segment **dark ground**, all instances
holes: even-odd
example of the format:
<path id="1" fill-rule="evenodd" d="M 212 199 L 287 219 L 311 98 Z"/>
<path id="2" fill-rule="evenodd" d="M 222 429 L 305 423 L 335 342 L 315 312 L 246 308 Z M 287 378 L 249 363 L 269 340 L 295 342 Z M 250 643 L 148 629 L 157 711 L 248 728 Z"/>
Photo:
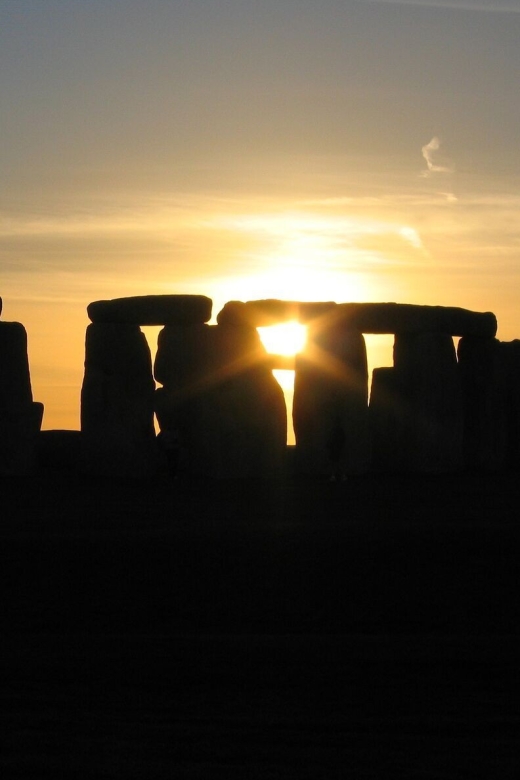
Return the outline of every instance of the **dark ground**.
<path id="1" fill-rule="evenodd" d="M 0 754 L 0 770 L 4 778 L 310 778 L 520 778 L 519 478 L 511 474 L 428 477 L 364 477 L 337 484 L 291 477 L 281 482 L 146 482 L 84 478 L 72 473 L 51 473 L 31 478 L 0 479 L 0 542 L 2 679 L 0 716 L 5 743 Z"/>

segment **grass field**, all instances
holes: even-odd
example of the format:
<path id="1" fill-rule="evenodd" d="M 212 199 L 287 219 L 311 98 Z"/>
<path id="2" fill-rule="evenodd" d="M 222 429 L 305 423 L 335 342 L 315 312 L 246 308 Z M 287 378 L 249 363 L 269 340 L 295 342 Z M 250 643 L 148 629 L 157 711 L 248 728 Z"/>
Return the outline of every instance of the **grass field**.
<path id="1" fill-rule="evenodd" d="M 519 778 L 520 773 L 519 482 L 512 474 L 429 477 L 365 477 L 338 484 L 292 477 L 277 482 L 139 481 L 85 478 L 72 473 L 48 473 L 29 478 L 1 479 L 0 569 L 2 580 L 2 731 L 6 739 L 0 758 L 1 773 L 8 778 L 87 777 L 100 778 Z"/>

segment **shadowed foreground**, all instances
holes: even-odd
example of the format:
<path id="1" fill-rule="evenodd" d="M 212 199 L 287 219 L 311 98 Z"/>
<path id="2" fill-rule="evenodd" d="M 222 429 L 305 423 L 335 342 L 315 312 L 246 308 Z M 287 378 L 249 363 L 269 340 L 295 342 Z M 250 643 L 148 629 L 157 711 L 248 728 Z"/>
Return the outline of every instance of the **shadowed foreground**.
<path id="1" fill-rule="evenodd" d="M 518 637 L 519 485 L 512 475 L 417 478 L 357 478 L 341 484 L 292 479 L 282 482 L 145 482 L 89 479 L 52 473 L 32 479 L 3 478 L 0 565 L 2 580 L 2 732 L 9 736 L 0 758 L 5 777 L 44 778 L 78 774 L 102 778 L 317 778 L 464 778 L 517 777 L 520 771 Z"/>

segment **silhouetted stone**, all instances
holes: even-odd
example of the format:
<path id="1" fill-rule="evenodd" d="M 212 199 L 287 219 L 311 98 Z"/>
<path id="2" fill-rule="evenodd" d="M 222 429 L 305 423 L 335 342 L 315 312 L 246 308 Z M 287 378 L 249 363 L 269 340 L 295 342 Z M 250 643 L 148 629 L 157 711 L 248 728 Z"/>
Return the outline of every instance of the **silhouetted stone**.
<path id="1" fill-rule="evenodd" d="M 12 408 L 8 413 L 0 410 L 0 474 L 24 475 L 33 472 L 36 467 L 36 449 L 37 437 L 41 427 L 44 408 L 42 403 L 32 402 L 25 407 Z"/>
<path id="2" fill-rule="evenodd" d="M 179 397 L 190 397 L 204 388 L 204 383 L 209 373 L 208 368 L 211 350 L 211 337 L 210 326 L 203 324 L 196 324 L 189 326 L 166 326 L 158 333 L 158 344 L 154 367 L 154 375 L 156 380 L 164 385 L 168 385 L 171 392 L 179 393 Z"/>
<path id="3" fill-rule="evenodd" d="M 292 320 L 297 320 L 305 324 L 321 319 L 323 329 L 340 327 L 346 330 L 356 330 L 362 333 L 374 334 L 423 333 L 437 332 L 457 336 L 467 335 L 483 337 L 492 337 L 496 334 L 497 324 L 495 315 L 488 312 L 482 313 L 454 307 L 425 306 L 391 303 L 362 303 L 302 302 L 268 299 L 245 302 L 231 301 L 225 305 L 217 317 L 218 324 L 243 325 L 251 327 L 262 327 Z"/>
<path id="4" fill-rule="evenodd" d="M 46 430 L 39 433 L 37 439 L 37 462 L 40 469 L 64 472 L 75 472 L 80 469 L 81 447 L 81 432 L 74 430 Z"/>
<path id="5" fill-rule="evenodd" d="M 495 471 L 500 469 L 505 465 L 507 453 L 507 414 L 506 409 L 507 387 L 507 373 L 501 344 L 496 338 L 483 339 L 466 337 L 459 341 L 458 354 L 462 383 L 465 418 L 464 429 L 464 448 L 466 464 L 471 468 L 478 468 Z"/>
<path id="6" fill-rule="evenodd" d="M 231 327 L 218 325 L 210 327 L 211 343 L 209 358 L 214 363 L 215 379 L 219 384 L 238 376 L 260 371 L 270 375 L 269 367 L 270 363 L 264 346 L 256 329 L 247 327 Z"/>
<path id="7" fill-rule="evenodd" d="M 261 346 L 259 340 L 256 349 L 246 348 L 244 370 L 236 371 L 236 361 L 231 362 L 232 370 L 224 374 L 224 380 L 217 386 L 215 394 L 215 419 L 218 429 L 220 460 L 217 475 L 221 477 L 272 477 L 280 475 L 284 465 L 287 436 L 287 415 L 283 391 L 266 364 L 258 361 L 255 365 L 248 365 L 248 356 L 259 354 Z M 229 349 L 234 353 L 243 336 L 230 332 L 239 329 L 227 328 L 219 336 L 224 353 Z"/>
<path id="8" fill-rule="evenodd" d="M 372 469 L 377 472 L 398 472 L 405 471 L 408 466 L 404 457 L 405 417 L 408 411 L 408 407 L 398 380 L 398 375 L 393 367 L 382 367 L 373 369 L 369 408 L 369 414 L 372 444 Z"/>
<path id="9" fill-rule="evenodd" d="M 210 298 L 200 295 L 151 295 L 147 296 L 137 296 L 98 301 L 90 303 L 87 308 L 88 315 L 93 323 L 114 323 L 121 324 L 154 325 L 180 324 L 185 325 L 208 322 L 211 317 L 212 303 Z"/>
<path id="10" fill-rule="evenodd" d="M 283 467 L 286 439 L 286 410 L 282 390 L 273 378 L 253 376 L 246 374 L 235 378 L 208 392 L 206 396 L 199 398 L 192 408 L 195 412 L 191 420 L 191 426 L 186 439 L 189 472 L 219 478 L 265 478 L 279 476 Z"/>
<path id="11" fill-rule="evenodd" d="M 44 404 L 40 402 L 32 402 L 31 407 L 30 413 L 31 425 L 35 430 L 38 434 L 40 432 L 44 414 Z"/>
<path id="12" fill-rule="evenodd" d="M 330 454 L 331 448 L 338 437 L 338 428 L 344 438 L 344 450 L 336 466 L 346 474 L 357 474 L 365 472 L 369 467 L 370 447 L 367 401 L 368 391 L 368 379 L 366 350 L 363 335 L 356 331 L 345 331 L 341 328 L 319 329 L 309 334 L 306 350 L 296 357 L 293 416 L 298 463 L 303 472 L 311 474 L 325 474 L 331 471 Z"/>
<path id="13" fill-rule="evenodd" d="M 23 408 L 27 407 L 33 400 L 31 387 L 27 346 L 27 334 L 23 325 L 16 322 L 2 322 L 0 324 L 0 409 Z"/>
<path id="14" fill-rule="evenodd" d="M 93 323 L 86 328 L 85 361 L 85 368 L 98 370 L 106 374 L 125 378 L 129 381 L 134 377 L 141 378 L 145 376 L 149 382 L 152 378 L 151 357 L 150 350 L 145 336 L 138 325 L 103 323 Z"/>
<path id="15" fill-rule="evenodd" d="M 401 450 L 408 470 L 428 473 L 447 472 L 459 469 L 463 466 L 463 409 L 460 378 L 453 339 L 447 334 L 432 333 L 426 334 L 408 333 L 396 335 L 394 345 L 394 367 L 396 378 L 395 387 L 399 394 L 404 412 L 403 421 L 404 432 Z"/>
<path id="16" fill-rule="evenodd" d="M 330 318 L 334 316 L 334 313 L 337 307 L 337 304 L 333 302 L 301 302 L 299 310 L 299 320 L 302 324 L 317 323 L 321 321 L 328 323 Z"/>
<path id="17" fill-rule="evenodd" d="M 14 322 L 0 322 L 0 473 L 24 474 L 33 470 L 35 463 L 35 449 L 36 437 L 40 429 L 43 415 L 43 404 L 33 402 L 27 348 L 27 334 L 22 324 Z"/>
<path id="18" fill-rule="evenodd" d="M 497 324 L 495 315 L 489 312 L 481 313 L 455 307 L 425 306 L 391 303 L 341 303 L 333 313 L 345 327 L 355 329 L 367 334 L 441 333 L 456 336 L 492 337 L 496 334 Z"/>
<path id="19" fill-rule="evenodd" d="M 87 327 L 85 369 L 81 395 L 81 421 L 83 468 L 90 473 L 108 474 L 113 473 L 144 476 L 154 472 L 157 452 L 153 420 L 155 384 L 152 377 L 150 351 L 144 335 L 137 325 L 92 324 Z"/>
<path id="20" fill-rule="evenodd" d="M 500 342 L 500 348 L 506 376 L 505 399 L 506 428 L 507 432 L 507 464 L 516 468 L 520 468 L 520 340 L 514 340 L 510 342 Z"/>
<path id="21" fill-rule="evenodd" d="M 208 473 L 206 453 L 207 448 L 211 452 L 214 447 L 209 441 L 213 432 L 206 422 L 208 414 L 208 404 L 209 392 L 192 395 L 188 394 L 184 395 L 177 385 L 156 388 L 154 403 L 155 412 L 162 435 L 177 437 L 179 446 L 179 473 L 200 474 Z"/>
<path id="22" fill-rule="evenodd" d="M 307 322 L 321 316 L 337 305 L 332 302 L 301 302 L 270 299 L 244 302 L 236 301 L 229 301 L 217 315 L 217 321 L 218 325 L 241 326 L 252 328 L 266 327 L 294 320 Z"/>
<path id="23" fill-rule="evenodd" d="M 255 329 L 219 326 L 167 327 L 159 335 L 159 345 L 155 363 L 155 376 L 165 387 L 156 391 L 156 411 L 161 430 L 179 430 L 187 470 L 194 474 L 204 474 L 217 477 L 270 476 L 280 471 L 286 445 L 286 413 L 283 392 L 271 373 L 266 354 Z"/>
<path id="24" fill-rule="evenodd" d="M 273 299 L 265 300 L 244 302 L 238 301 L 228 301 L 217 315 L 217 324 L 224 326 L 237 326 L 253 328 L 268 326 L 298 318 L 298 302 L 284 301 Z"/>
<path id="25" fill-rule="evenodd" d="M 260 365 L 265 366 L 269 363 L 266 353 L 256 330 L 250 328 L 201 325 L 194 325 L 189 327 L 169 326 L 162 329 L 158 337 L 158 347 L 154 367 L 154 375 L 157 381 L 168 386 L 171 392 L 177 390 L 183 396 L 192 396 L 224 381 L 237 374 Z"/>
<path id="26" fill-rule="evenodd" d="M 155 409 L 161 432 L 178 433 L 183 454 L 181 469 L 193 474 L 207 473 L 211 471 L 212 461 L 217 461 L 216 448 L 211 439 L 215 427 L 211 425 L 212 409 L 212 397 L 210 392 L 215 386 L 215 352 L 212 334 L 213 329 L 207 325 L 167 326 L 158 333 L 158 346 L 154 367 L 155 379 L 165 386 L 157 389 L 155 396 Z"/>

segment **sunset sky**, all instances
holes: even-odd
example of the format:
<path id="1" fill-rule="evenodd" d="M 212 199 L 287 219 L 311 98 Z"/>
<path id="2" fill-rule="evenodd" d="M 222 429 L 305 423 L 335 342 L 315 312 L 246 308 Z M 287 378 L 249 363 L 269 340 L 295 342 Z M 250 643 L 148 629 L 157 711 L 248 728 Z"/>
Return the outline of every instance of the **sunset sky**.
<path id="1" fill-rule="evenodd" d="M 0 0 L 0 294 L 4 303 L 2 319 L 21 321 L 27 329 L 34 398 L 45 403 L 44 428 L 78 428 L 87 304 L 93 300 L 139 294 L 200 293 L 214 298 L 214 316 L 227 300 L 275 297 L 309 300 L 380 301 L 457 306 L 497 313 L 500 339 L 520 338 L 520 0 L 83 0 Z M 371 364 L 388 363 L 388 344 L 373 342 Z"/>

